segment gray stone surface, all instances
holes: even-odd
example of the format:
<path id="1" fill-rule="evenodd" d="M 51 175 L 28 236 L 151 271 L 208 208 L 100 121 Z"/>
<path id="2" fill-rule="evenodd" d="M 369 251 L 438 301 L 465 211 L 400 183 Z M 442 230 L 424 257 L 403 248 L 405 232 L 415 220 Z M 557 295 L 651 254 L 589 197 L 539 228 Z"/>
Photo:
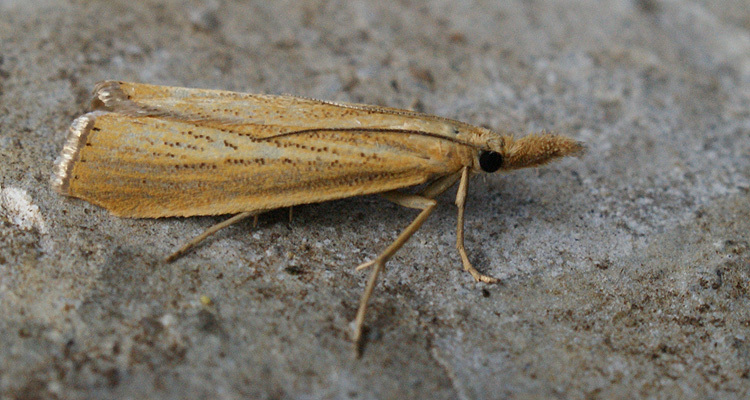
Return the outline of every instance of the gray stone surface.
<path id="1" fill-rule="evenodd" d="M 575 1 L 209 1 L 0 1 L 0 376 L 0 398 L 465 398 L 748 398 L 750 386 L 750 4 L 746 1 L 579 0 Z M 352 269 L 385 247 L 415 214 L 373 196 L 295 208 L 291 224 L 284 209 L 228 229 L 173 265 L 160 259 L 222 217 L 150 220 L 119 219 L 88 203 L 60 198 L 49 189 L 48 179 L 71 119 L 85 111 L 91 88 L 103 79 L 275 93 L 407 107 L 521 134 L 546 128 L 586 141 L 589 154 L 536 170 L 474 179 L 467 214 L 467 249 L 479 270 L 504 279 L 500 285 L 477 284 L 462 270 L 454 246 L 456 217 L 451 195 L 440 197 L 440 208 L 389 265 L 372 302 L 363 358 L 355 361 L 347 335 L 366 276 Z"/>

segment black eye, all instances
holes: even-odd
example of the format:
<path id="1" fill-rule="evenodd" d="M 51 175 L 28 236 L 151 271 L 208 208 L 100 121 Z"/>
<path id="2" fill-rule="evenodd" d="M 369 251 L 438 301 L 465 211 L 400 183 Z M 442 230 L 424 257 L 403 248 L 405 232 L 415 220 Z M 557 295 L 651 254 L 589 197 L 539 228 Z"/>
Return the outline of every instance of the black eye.
<path id="1" fill-rule="evenodd" d="M 479 156 L 479 160 L 480 166 L 483 171 L 491 173 L 496 171 L 502 167 L 503 163 L 503 156 L 497 152 L 489 151 L 482 151 Z"/>

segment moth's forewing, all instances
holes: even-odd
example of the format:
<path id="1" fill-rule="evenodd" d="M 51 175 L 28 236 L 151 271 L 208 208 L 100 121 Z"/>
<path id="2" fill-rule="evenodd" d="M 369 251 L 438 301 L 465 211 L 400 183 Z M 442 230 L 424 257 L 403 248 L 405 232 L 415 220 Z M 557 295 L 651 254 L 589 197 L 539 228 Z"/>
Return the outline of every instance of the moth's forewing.
<path id="1" fill-rule="evenodd" d="M 434 131 L 417 130 L 414 114 L 399 115 L 390 110 L 348 108 L 354 107 L 286 96 L 263 96 L 226 92 L 110 82 L 99 86 L 93 105 L 101 110 L 84 115 L 75 121 L 56 173 L 56 185 L 63 194 L 81 198 L 106 208 L 117 215 L 129 217 L 158 217 L 223 214 L 276 208 L 381 192 L 414 185 L 454 172 L 473 160 L 475 149 L 441 135 L 455 129 L 451 121 L 432 120 L 423 122 Z"/>

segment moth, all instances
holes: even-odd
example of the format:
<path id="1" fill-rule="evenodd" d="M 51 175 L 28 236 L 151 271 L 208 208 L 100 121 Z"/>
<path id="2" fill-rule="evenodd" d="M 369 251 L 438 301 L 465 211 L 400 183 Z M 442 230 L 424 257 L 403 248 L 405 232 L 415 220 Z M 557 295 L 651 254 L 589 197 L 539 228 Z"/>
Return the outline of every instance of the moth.
<path id="1" fill-rule="evenodd" d="M 52 177 L 53 188 L 62 195 L 80 198 L 104 208 L 119 217 L 140 218 L 183 217 L 202 215 L 236 214 L 229 219 L 210 228 L 167 258 L 170 262 L 213 233 L 243 219 L 273 209 L 376 193 L 399 205 L 419 210 L 419 214 L 380 255 L 356 268 L 372 268 L 355 317 L 352 338 L 356 349 L 360 347 L 367 303 L 386 263 L 415 233 L 438 204 L 434 198 L 459 182 L 455 202 L 458 208 L 456 246 L 464 268 L 478 281 L 492 283 L 498 280 L 475 270 L 464 248 L 464 211 L 470 177 L 478 173 L 504 171 L 539 166 L 558 158 L 582 154 L 584 147 L 579 141 L 560 135 L 541 133 L 518 138 L 450 119 L 401 109 L 296 97 L 184 88 L 104 80 L 95 86 L 91 112 L 74 119 Z M 416 195 L 398 189 L 426 184 Z"/>

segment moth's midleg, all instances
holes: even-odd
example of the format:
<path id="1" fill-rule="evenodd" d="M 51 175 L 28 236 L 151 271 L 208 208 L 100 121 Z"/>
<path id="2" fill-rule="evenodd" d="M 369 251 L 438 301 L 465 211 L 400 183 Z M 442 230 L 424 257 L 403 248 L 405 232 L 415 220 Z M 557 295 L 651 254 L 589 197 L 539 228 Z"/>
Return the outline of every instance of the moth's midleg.
<path id="1" fill-rule="evenodd" d="M 444 176 L 439 178 L 431 183 L 424 189 L 416 196 L 428 199 L 432 199 L 438 196 L 444 192 L 457 182 L 461 176 L 461 172 Z M 407 207 L 420 209 L 422 208 L 409 206 L 404 204 L 390 196 L 401 193 L 393 191 L 380 194 L 387 199 L 397 204 Z M 375 262 L 374 260 L 360 265 L 356 268 L 357 271 L 373 266 Z M 409 195 L 400 194 L 404 197 Z"/>
<path id="2" fill-rule="evenodd" d="M 244 212 L 237 214 L 226 220 L 210 227 L 201 234 L 189 241 L 178 250 L 165 259 L 166 262 L 171 262 L 175 260 L 211 235 L 222 229 L 249 217 L 252 216 L 256 216 L 264 211 L 260 211 Z"/>
<path id="3" fill-rule="evenodd" d="M 458 250 L 465 270 L 471 274 L 475 280 L 488 283 L 494 283 L 499 281 L 499 279 L 479 273 L 471 264 L 468 258 L 464 245 L 464 216 L 465 204 L 468 191 L 469 171 L 468 167 L 463 167 L 461 174 L 461 178 L 457 192 L 455 203 L 458 209 L 456 242 L 456 246 Z"/>
<path id="4" fill-rule="evenodd" d="M 460 178 L 463 172 L 458 172 L 448 175 L 444 176 L 438 179 L 433 182 L 420 192 L 420 196 L 428 198 L 434 198 L 438 196 L 444 192 L 456 183 Z"/>
<path id="5" fill-rule="evenodd" d="M 375 265 L 368 279 L 367 285 L 361 299 L 356 318 L 354 330 L 352 335 L 355 349 L 359 349 L 367 303 L 373 291 L 379 274 L 384 269 L 385 263 L 419 228 L 435 206 L 437 202 L 433 198 L 441 194 L 455 184 L 462 175 L 460 172 L 441 177 L 428 186 L 418 195 L 409 195 L 396 192 L 389 192 L 382 194 L 385 198 L 397 204 L 407 207 L 421 209 L 423 210 L 415 219 L 383 253 L 373 260 L 355 268 L 359 270 Z"/>
<path id="6" fill-rule="evenodd" d="M 405 194 L 393 191 L 395 192 L 387 192 L 382 194 L 385 198 L 395 203 L 403 206 L 422 210 L 419 214 L 383 252 L 375 259 L 357 267 L 358 270 L 372 266 L 374 267 L 370 275 L 364 292 L 361 299 L 358 311 L 356 316 L 354 329 L 352 337 L 356 349 L 359 349 L 359 344 L 361 339 L 362 329 L 367 303 L 373 291 L 378 276 L 383 269 L 389 258 L 405 244 L 408 240 L 421 226 L 437 204 L 436 200 L 417 195 Z"/>

